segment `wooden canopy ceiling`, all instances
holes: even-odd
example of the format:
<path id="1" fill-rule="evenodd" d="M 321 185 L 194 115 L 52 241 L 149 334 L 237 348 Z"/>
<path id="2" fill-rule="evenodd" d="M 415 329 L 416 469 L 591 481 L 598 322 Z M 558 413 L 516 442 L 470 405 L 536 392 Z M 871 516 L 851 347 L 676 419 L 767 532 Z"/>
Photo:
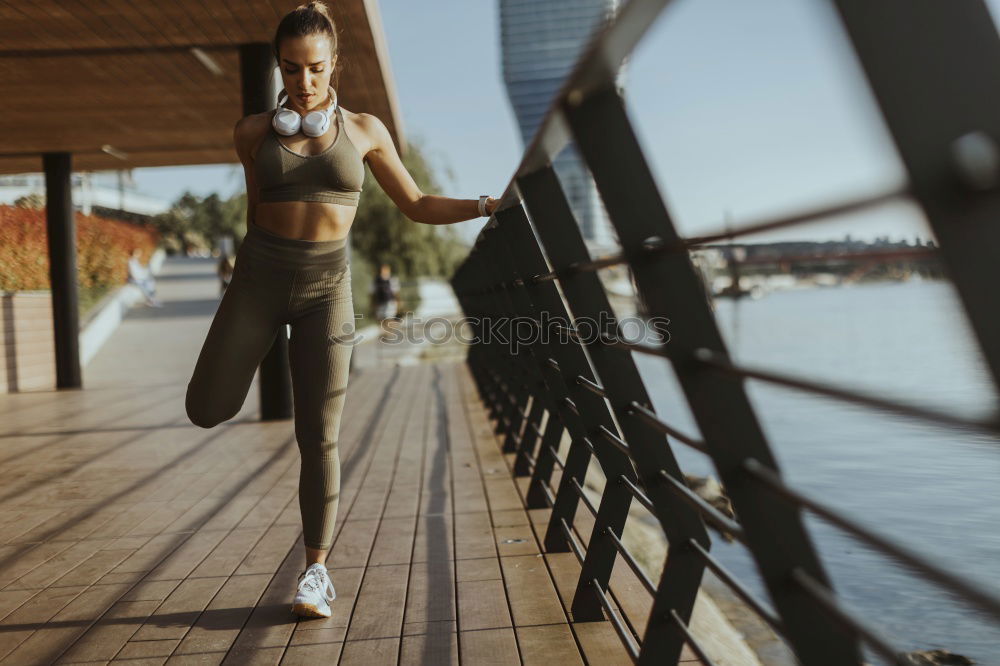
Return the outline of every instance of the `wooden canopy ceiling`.
<path id="1" fill-rule="evenodd" d="M 69 151 L 73 170 L 123 169 L 135 167 L 238 162 L 232 142 L 233 125 L 242 115 L 239 45 L 249 43 L 270 43 L 280 18 L 300 4 L 300 0 L 94 0 L 79 3 L 58 0 L 0 0 L 0 174 L 41 172 L 43 152 Z M 338 0 L 328 3 L 339 32 L 339 100 L 348 110 L 375 114 L 385 123 L 401 150 L 402 132 L 377 0 Z"/>

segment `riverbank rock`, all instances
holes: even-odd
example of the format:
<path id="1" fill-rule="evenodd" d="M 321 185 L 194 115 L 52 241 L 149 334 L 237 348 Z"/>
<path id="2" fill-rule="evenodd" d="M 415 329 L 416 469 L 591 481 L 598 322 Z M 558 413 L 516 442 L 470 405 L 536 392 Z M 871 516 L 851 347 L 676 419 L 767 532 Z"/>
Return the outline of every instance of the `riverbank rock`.
<path id="1" fill-rule="evenodd" d="M 689 488 L 702 499 L 728 518 L 736 520 L 736 516 L 731 502 L 720 483 L 713 476 L 701 477 L 694 475 L 684 474 L 685 480 Z M 731 542 L 735 539 L 729 532 L 716 528 L 710 523 L 706 521 L 707 526 L 714 528 L 726 542 Z"/>
<path id="2" fill-rule="evenodd" d="M 900 654 L 901 664 L 906 664 L 910 666 L 967 666 L 977 663 L 971 659 L 962 655 L 952 653 L 946 650 L 935 649 L 927 651 L 923 650 L 919 650 Z"/>

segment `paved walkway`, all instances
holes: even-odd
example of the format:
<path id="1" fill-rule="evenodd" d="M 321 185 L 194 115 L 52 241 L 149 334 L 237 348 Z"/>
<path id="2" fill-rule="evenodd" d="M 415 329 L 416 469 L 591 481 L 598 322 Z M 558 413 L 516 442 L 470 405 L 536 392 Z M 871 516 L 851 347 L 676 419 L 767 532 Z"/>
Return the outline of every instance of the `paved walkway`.
<path id="1" fill-rule="evenodd" d="M 259 423 L 256 381 L 240 414 L 210 431 L 190 425 L 183 410 L 185 386 L 219 298 L 210 260 L 169 259 L 157 285 L 166 308 L 137 306 L 84 371 L 85 390 L 0 395 L 0 659 L 5 664 L 126 662 L 130 663 L 515 664 L 630 663 L 609 622 L 572 624 L 568 608 L 579 569 L 572 553 L 539 554 L 548 510 L 524 511 L 522 479 L 513 480 L 463 362 L 450 360 L 410 365 L 360 363 L 352 377 L 341 440 L 342 492 L 337 537 L 328 563 L 338 594 L 332 619 L 297 621 L 288 608 L 303 558 L 297 498 L 298 457 L 291 420 Z M 621 589 L 623 607 L 631 593 Z"/>

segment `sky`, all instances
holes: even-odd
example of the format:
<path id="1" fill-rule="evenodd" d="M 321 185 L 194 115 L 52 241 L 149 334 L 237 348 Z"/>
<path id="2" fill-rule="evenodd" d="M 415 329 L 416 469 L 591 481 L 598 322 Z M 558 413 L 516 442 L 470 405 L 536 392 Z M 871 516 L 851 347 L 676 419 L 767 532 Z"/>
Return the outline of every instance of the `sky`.
<path id="1" fill-rule="evenodd" d="M 680 234 L 691 235 L 896 189 L 903 185 L 906 176 L 831 2 L 791 0 L 676 0 L 660 14 L 626 64 L 624 100 L 638 138 Z M 524 149 L 502 79 L 497 0 L 378 0 L 406 138 L 421 147 L 438 175 L 442 195 L 473 200 L 483 193 L 499 197 L 508 185 Z M 932 236 L 918 209 L 905 201 L 853 216 L 746 239 L 752 241 L 843 238 L 846 233 L 865 240 L 888 235 L 892 240 Z M 135 169 L 139 190 L 173 200 L 186 189 L 202 196 L 215 192 L 225 197 L 244 190 L 242 167 L 238 164 Z M 486 221 L 481 218 L 456 224 L 464 236 L 471 239 Z M 988 0 L 995 17 L 1000 0 Z"/>

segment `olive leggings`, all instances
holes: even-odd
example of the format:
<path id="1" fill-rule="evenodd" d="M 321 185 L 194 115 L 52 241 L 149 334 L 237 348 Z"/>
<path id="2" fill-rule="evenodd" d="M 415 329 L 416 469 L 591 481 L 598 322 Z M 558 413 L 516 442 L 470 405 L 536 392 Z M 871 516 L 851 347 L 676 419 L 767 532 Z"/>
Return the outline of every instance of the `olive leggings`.
<path id="1" fill-rule="evenodd" d="M 301 455 L 299 497 L 305 547 L 327 550 L 332 543 L 340 493 L 340 467 L 338 441 L 354 337 L 354 319 L 350 266 L 346 257 L 347 238 L 328 241 L 298 240 L 275 234 L 251 222 L 237 255 L 232 280 L 222 297 L 187 387 L 186 412 L 192 423 L 208 429 L 235 416 L 243 405 L 258 366 L 270 348 L 281 326 L 290 323 L 289 354 L 293 394 L 295 435 Z"/>

